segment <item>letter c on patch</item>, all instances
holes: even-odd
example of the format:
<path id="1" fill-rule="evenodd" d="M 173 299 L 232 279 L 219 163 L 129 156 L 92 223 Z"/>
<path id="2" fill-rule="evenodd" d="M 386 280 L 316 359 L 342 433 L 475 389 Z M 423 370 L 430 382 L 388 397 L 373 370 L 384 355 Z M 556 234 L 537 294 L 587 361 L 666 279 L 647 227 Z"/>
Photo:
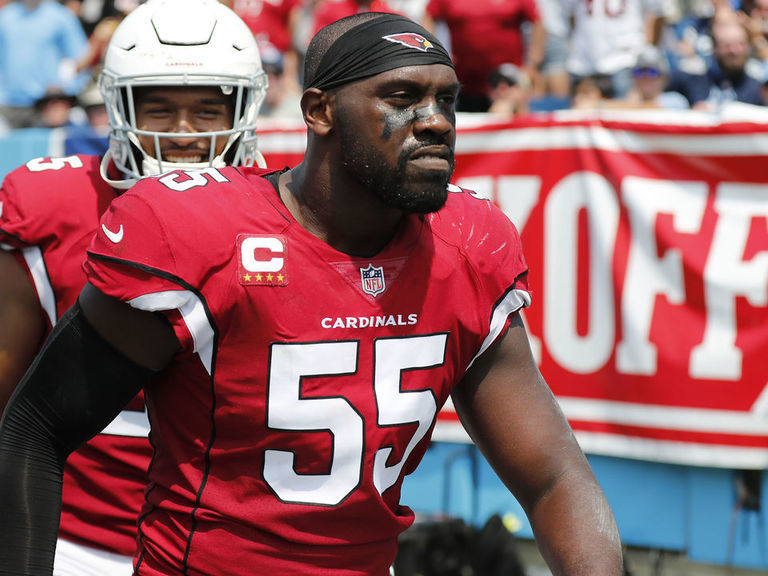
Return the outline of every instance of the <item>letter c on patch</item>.
<path id="1" fill-rule="evenodd" d="M 284 262 L 284 244 L 279 238 L 266 236 L 259 237 L 251 236 L 243 239 L 241 245 L 241 260 L 243 268 L 249 272 L 259 273 L 262 272 L 278 272 L 283 268 Z"/>

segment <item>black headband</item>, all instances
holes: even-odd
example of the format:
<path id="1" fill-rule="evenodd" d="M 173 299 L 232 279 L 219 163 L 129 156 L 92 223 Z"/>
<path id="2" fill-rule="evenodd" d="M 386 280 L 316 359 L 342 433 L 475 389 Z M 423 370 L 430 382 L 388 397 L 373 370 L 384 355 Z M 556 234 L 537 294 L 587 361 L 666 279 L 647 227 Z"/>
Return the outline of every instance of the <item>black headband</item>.
<path id="1" fill-rule="evenodd" d="M 455 67 L 448 53 L 435 36 L 418 24 L 404 16 L 382 13 L 381 16 L 364 22 L 348 30 L 335 40 L 324 55 L 313 78 L 305 80 L 305 88 L 313 87 L 325 90 L 379 74 L 383 72 L 407 66 L 439 64 Z"/>

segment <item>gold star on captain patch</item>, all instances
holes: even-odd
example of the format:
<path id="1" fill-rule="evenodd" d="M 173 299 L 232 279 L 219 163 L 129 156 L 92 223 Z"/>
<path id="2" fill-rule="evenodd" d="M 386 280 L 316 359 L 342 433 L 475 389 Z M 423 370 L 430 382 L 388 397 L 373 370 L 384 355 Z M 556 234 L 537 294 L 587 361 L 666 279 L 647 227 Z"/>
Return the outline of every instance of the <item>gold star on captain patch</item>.
<path id="1" fill-rule="evenodd" d="M 267 281 L 270 282 L 272 281 L 274 277 L 273 276 L 270 272 L 266 277 Z"/>
<path id="2" fill-rule="evenodd" d="M 251 277 L 250 274 L 246 273 L 244 276 L 244 281 L 249 282 L 251 281 Z"/>
<path id="3" fill-rule="evenodd" d="M 277 279 L 279 282 L 283 282 L 284 278 L 285 278 L 284 275 L 280 274 L 277 275 Z"/>
<path id="4" fill-rule="evenodd" d="M 257 282 L 261 282 L 263 278 L 261 274 L 256 274 L 255 279 Z"/>

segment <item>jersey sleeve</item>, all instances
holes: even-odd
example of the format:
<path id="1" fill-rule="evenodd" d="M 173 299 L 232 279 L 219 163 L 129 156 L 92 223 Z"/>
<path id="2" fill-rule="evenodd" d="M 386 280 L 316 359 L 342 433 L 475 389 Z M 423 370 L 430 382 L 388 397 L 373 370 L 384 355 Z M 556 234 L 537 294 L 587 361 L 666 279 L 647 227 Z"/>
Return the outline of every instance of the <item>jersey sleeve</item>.
<path id="1" fill-rule="evenodd" d="M 481 354 L 505 333 L 514 314 L 531 303 L 531 296 L 528 284 L 528 269 L 518 231 L 506 215 L 495 205 L 489 201 L 475 197 L 472 193 L 464 191 L 453 195 L 457 202 L 450 202 L 452 209 L 438 217 L 446 221 L 442 225 L 444 236 L 457 245 L 465 260 L 476 287 L 475 302 L 482 330 L 478 336 L 481 341 L 477 347 L 475 358 Z"/>
<path id="2" fill-rule="evenodd" d="M 40 219 L 34 214 L 34 206 L 29 206 L 28 197 L 23 196 L 23 191 L 31 189 L 32 182 L 24 182 L 28 180 L 29 172 L 26 166 L 21 166 L 9 173 L 5 178 L 0 189 L 0 242 L 5 249 L 14 248 L 20 249 L 36 243 L 36 227 Z"/>
<path id="3" fill-rule="evenodd" d="M 85 221 L 90 221 L 90 201 L 95 201 L 94 181 L 98 178 L 98 158 L 79 155 L 64 157 L 42 157 L 33 159 L 7 174 L 0 188 L 0 242 L 7 248 L 23 248 L 48 242 L 53 238 L 69 234 Z"/>
<path id="4" fill-rule="evenodd" d="M 480 198 L 470 191 L 462 191 L 457 195 L 463 202 L 462 210 L 448 216 L 453 219 L 452 226 L 460 231 L 459 241 L 460 247 L 477 277 L 483 293 L 490 301 L 494 302 L 502 298 L 511 290 L 520 291 L 522 300 L 520 305 L 527 306 L 530 300 L 527 278 L 528 267 L 524 255 L 521 239 L 516 227 L 500 208 L 488 200 Z"/>
<path id="5" fill-rule="evenodd" d="M 519 233 L 513 223 L 497 206 L 486 200 L 471 200 L 484 204 L 480 211 L 485 213 L 479 224 L 480 231 L 467 238 L 465 246 L 466 251 L 484 289 L 483 293 L 487 296 L 490 302 L 499 302 L 505 299 L 511 299 L 511 313 L 530 304 L 530 294 L 527 276 L 528 270 Z"/>
<path id="6" fill-rule="evenodd" d="M 505 333 L 510 326 L 512 315 L 531 304 L 531 297 L 528 281 L 528 268 L 525 260 L 520 236 L 515 226 L 498 207 L 486 200 L 480 200 L 485 203 L 486 219 L 482 230 L 488 234 L 479 234 L 467 247 L 468 254 L 478 275 L 482 293 L 488 299 L 483 303 L 488 311 L 488 331 L 475 356 L 477 358 Z"/>
<path id="7" fill-rule="evenodd" d="M 182 346 L 193 346 L 192 338 L 179 313 L 188 301 L 194 298 L 188 282 L 182 279 L 177 268 L 175 256 L 165 231 L 164 222 L 141 196 L 145 182 L 140 182 L 130 191 L 114 201 L 103 215 L 98 231 L 91 241 L 83 267 L 88 281 L 102 292 L 139 309 L 163 313 L 169 318 Z"/>

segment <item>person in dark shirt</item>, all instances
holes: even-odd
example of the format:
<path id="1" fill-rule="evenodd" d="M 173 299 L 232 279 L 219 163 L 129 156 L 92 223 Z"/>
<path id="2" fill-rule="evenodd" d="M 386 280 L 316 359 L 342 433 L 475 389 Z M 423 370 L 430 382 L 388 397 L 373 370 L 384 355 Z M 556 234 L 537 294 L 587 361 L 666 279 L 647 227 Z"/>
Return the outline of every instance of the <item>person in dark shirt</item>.
<path id="1" fill-rule="evenodd" d="M 756 105 L 765 105 L 759 80 L 749 75 L 746 70 L 746 65 L 750 55 L 750 45 L 747 32 L 743 25 L 738 21 L 733 13 L 725 13 L 713 21 L 711 33 L 713 41 L 713 60 L 704 74 L 694 74 L 678 71 L 672 75 L 668 90 L 676 91 L 684 95 L 694 109 L 715 110 L 723 103 L 736 101 Z"/>

